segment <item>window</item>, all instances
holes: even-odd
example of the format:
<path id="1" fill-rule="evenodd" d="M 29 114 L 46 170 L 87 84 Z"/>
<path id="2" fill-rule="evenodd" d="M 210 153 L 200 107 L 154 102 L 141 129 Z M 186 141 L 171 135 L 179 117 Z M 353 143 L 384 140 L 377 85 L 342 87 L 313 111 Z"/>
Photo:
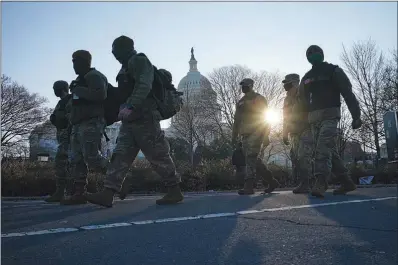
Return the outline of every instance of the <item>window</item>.
<path id="1" fill-rule="evenodd" d="M 387 129 L 386 134 L 386 138 L 389 139 L 390 137 L 389 131 Z"/>
<path id="2" fill-rule="evenodd" d="M 36 158 L 38 158 L 38 161 L 43 162 L 48 162 L 49 158 L 48 156 L 44 156 L 40 155 Z"/>

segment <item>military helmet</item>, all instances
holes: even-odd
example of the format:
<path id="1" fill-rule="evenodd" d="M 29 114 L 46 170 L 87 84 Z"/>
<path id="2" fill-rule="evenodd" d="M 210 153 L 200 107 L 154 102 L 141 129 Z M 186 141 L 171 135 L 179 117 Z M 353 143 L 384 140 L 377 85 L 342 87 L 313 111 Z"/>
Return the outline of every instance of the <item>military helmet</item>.
<path id="1" fill-rule="evenodd" d="M 83 50 L 79 50 L 75 51 L 72 55 L 72 58 L 73 60 L 78 59 L 80 59 L 91 64 L 92 58 L 92 57 L 89 51 Z"/>
<path id="2" fill-rule="evenodd" d="M 53 88 L 55 90 L 61 90 L 68 91 L 69 87 L 69 86 L 68 82 L 67 82 L 63 80 L 59 80 L 55 82 L 54 81 Z"/>
<path id="3" fill-rule="evenodd" d="M 134 47 L 134 43 L 133 39 L 130 38 L 126 36 L 122 35 L 113 40 L 112 47 Z"/>
<path id="4" fill-rule="evenodd" d="M 244 78 L 239 84 L 239 85 L 246 86 L 253 86 L 254 84 L 254 80 L 250 78 Z"/>
<path id="5" fill-rule="evenodd" d="M 168 71 L 165 69 L 159 69 L 158 71 L 160 72 L 168 78 L 171 83 L 172 80 L 172 74 Z"/>
<path id="6" fill-rule="evenodd" d="M 298 74 L 294 73 L 286 75 L 284 80 L 281 82 L 285 84 L 286 83 L 290 83 L 294 81 L 300 81 L 300 76 Z"/>
<path id="7" fill-rule="evenodd" d="M 324 55 L 322 48 L 317 45 L 312 45 L 310 46 L 309 46 L 306 52 L 306 56 L 308 57 L 313 54 L 316 53 L 318 53 Z"/>

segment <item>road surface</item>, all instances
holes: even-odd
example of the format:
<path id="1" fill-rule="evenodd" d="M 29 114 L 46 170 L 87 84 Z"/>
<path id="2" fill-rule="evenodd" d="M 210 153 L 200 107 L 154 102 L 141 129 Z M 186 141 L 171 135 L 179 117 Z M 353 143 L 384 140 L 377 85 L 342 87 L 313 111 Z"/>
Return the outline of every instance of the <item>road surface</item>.
<path id="1" fill-rule="evenodd" d="M 117 201 L 113 208 L 107 209 L 88 204 L 80 206 L 60 206 L 56 204 L 47 204 L 42 201 L 2 201 L 2 237 L 1 264 L 10 265 L 19 264 L 36 265 L 95 265 L 154 264 L 203 265 L 207 264 L 244 265 L 269 264 L 273 265 L 294 264 L 322 265 L 331 264 L 364 265 L 370 264 L 397 265 L 397 187 L 382 188 L 358 189 L 351 194 L 344 196 L 333 196 L 329 190 L 325 199 L 318 199 L 303 195 L 295 195 L 288 191 L 277 191 L 269 195 L 255 194 L 251 196 L 240 196 L 233 193 L 210 193 L 187 196 L 182 204 L 171 206 L 155 206 L 155 200 L 160 197 L 131 197 L 124 201 Z"/>

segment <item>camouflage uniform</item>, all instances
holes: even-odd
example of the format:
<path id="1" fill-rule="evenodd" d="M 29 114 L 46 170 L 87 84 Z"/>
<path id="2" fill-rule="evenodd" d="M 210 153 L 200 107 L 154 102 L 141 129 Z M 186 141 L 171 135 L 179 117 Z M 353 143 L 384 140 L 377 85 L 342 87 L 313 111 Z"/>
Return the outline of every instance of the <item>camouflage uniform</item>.
<path id="1" fill-rule="evenodd" d="M 292 88 L 285 88 L 287 91 L 287 95 L 284 101 L 283 114 L 284 114 L 283 125 L 283 135 L 285 140 L 290 133 L 291 147 L 291 157 L 294 176 L 300 178 L 300 185 L 294 189 L 293 193 L 309 193 L 309 180 L 312 175 L 312 165 L 313 141 L 309 123 L 308 122 L 308 113 L 304 106 L 298 99 L 297 92 L 297 88 L 300 81 L 298 74 L 288 74 L 283 81 L 286 87 L 289 83 Z"/>
<path id="2" fill-rule="evenodd" d="M 58 90 L 65 92 L 64 96 L 59 100 L 50 118 L 51 123 L 56 127 L 56 137 L 58 144 L 55 160 L 56 186 L 56 190 L 54 194 L 50 197 L 46 199 L 46 202 L 59 202 L 63 199 L 66 188 L 68 193 L 72 192 L 71 191 L 70 186 L 70 176 L 68 168 L 69 161 L 68 156 L 70 148 L 70 125 L 69 120 L 70 108 L 70 104 L 67 103 L 71 100 L 71 96 L 68 92 L 68 83 L 65 81 L 56 81 L 54 84 L 54 91 Z"/>
<path id="3" fill-rule="evenodd" d="M 102 156 L 99 148 L 104 131 L 105 125 L 103 106 L 103 102 L 107 95 L 107 78 L 101 73 L 92 67 L 89 72 L 83 76 L 80 76 L 75 80 L 76 86 L 71 88 L 73 94 L 70 121 L 72 125 L 71 140 L 71 172 L 75 179 L 75 193 L 68 199 L 61 202 L 64 204 L 77 204 L 86 203 L 87 201 L 84 195 L 86 191 L 88 169 L 105 174 L 108 162 L 106 158 Z"/>
<path id="4" fill-rule="evenodd" d="M 264 114 L 268 106 L 266 99 L 261 95 L 253 91 L 252 89 L 254 82 L 252 79 L 243 79 L 240 85 L 250 87 L 250 91 L 244 92 L 245 94 L 239 101 L 236 107 L 236 109 L 232 134 L 232 142 L 235 146 L 238 136 L 240 136 L 242 142 L 246 163 L 246 167 L 244 172 L 245 178 L 245 185 L 244 189 L 239 191 L 239 194 L 250 194 L 254 193 L 253 188 L 255 176 L 261 175 L 264 185 L 268 185 L 268 189 L 265 190 L 266 193 L 272 192 L 279 184 L 262 161 L 262 157 L 259 157 L 260 152 L 263 144 L 268 145 L 269 143 L 269 126 L 264 121 Z"/>
<path id="5" fill-rule="evenodd" d="M 356 188 L 350 177 L 348 176 L 348 172 L 337 152 L 336 148 L 336 140 L 338 133 L 337 127 L 341 116 L 340 105 L 341 107 L 340 95 L 342 95 L 350 111 L 353 118 L 353 127 L 358 128 L 355 124 L 360 124 L 360 110 L 358 102 L 352 91 L 352 86 L 348 78 L 342 69 L 335 65 L 323 61 L 323 52 L 318 46 L 311 46 L 307 51 L 307 58 L 310 58 L 309 51 L 315 47 L 317 54 L 322 56 L 321 62 L 314 64 L 311 70 L 305 74 L 300 84 L 299 93 L 301 99 L 308 104 L 309 112 L 308 120 L 311 125 L 311 129 L 314 141 L 315 147 L 314 174 L 316 178 L 316 183 L 312 190 L 312 195 L 318 197 L 323 197 L 327 186 L 327 180 L 331 174 L 333 166 L 333 172 L 342 184 L 340 188 L 334 191 L 334 194 L 343 194 Z"/>
<path id="6" fill-rule="evenodd" d="M 179 176 L 176 172 L 176 167 L 170 155 L 170 146 L 160 126 L 161 117 L 157 109 L 157 105 L 154 99 L 147 95 L 151 92 L 154 75 L 154 68 L 149 60 L 146 56 L 137 56 L 137 52 L 133 51 L 131 56 L 126 66 L 122 66 L 117 78 L 119 88 L 128 89 L 133 86 L 132 92 L 126 101 L 128 105 L 133 106 L 133 116 L 135 117 L 130 120 L 122 120 L 116 146 L 112 154 L 111 162 L 109 166 L 104 184 L 105 189 L 102 193 L 88 194 L 87 198 L 89 202 L 107 207 L 112 207 L 114 193 L 119 192 L 129 168 L 140 150 L 141 150 L 156 172 L 163 177 L 164 183 L 169 190 L 165 197 L 157 201 L 157 204 L 163 204 L 176 203 L 183 200 L 183 197 L 179 187 L 181 180 Z M 137 80 L 133 84 L 131 80 Z"/>

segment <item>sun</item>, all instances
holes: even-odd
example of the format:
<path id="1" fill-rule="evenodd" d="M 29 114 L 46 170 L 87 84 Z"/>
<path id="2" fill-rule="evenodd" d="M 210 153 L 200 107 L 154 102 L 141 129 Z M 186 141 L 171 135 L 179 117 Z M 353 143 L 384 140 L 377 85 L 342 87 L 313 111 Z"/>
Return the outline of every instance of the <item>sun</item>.
<path id="1" fill-rule="evenodd" d="M 271 125 L 275 125 L 280 123 L 281 122 L 281 118 L 280 114 L 274 109 L 270 108 L 265 112 L 264 119 L 265 121 Z"/>

